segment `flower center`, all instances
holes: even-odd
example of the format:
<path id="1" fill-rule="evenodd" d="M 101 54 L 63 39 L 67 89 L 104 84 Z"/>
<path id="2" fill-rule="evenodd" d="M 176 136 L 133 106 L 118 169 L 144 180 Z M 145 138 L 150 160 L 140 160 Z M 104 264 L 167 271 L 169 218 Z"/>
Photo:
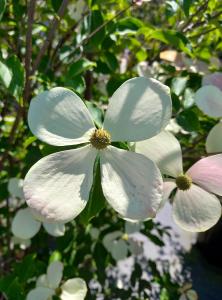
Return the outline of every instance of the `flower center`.
<path id="1" fill-rule="evenodd" d="M 177 177 L 176 180 L 176 184 L 178 188 L 178 189 L 183 190 L 187 190 L 191 187 L 192 183 L 192 178 L 187 175 L 181 175 Z"/>
<path id="2" fill-rule="evenodd" d="M 111 144 L 111 137 L 109 133 L 106 130 L 102 129 L 95 129 L 95 130 L 91 136 L 90 138 L 90 142 L 92 146 L 99 150 L 104 149 L 109 145 Z"/>

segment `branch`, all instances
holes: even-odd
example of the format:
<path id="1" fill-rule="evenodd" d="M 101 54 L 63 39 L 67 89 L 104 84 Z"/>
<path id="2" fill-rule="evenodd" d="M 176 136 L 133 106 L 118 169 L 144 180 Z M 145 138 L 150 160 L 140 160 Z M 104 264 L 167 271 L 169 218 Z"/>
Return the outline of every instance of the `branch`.
<path id="1" fill-rule="evenodd" d="M 53 62 L 57 52 L 58 52 L 58 51 L 71 36 L 72 36 L 73 32 L 79 25 L 83 20 L 85 16 L 87 16 L 89 13 L 89 11 L 85 11 L 87 12 L 84 12 L 79 20 L 72 26 L 71 26 L 64 36 L 61 38 L 54 50 L 51 58 L 51 62 Z"/>
<path id="2" fill-rule="evenodd" d="M 31 67 L 32 47 L 32 28 L 34 20 L 34 15 L 36 3 L 36 0 L 32 0 L 29 2 L 28 9 L 28 23 L 26 37 L 26 45 L 25 64 L 25 72 L 26 76 L 25 80 L 24 97 L 24 101 L 27 101 L 28 98 L 30 93 L 30 86 L 31 84 L 30 79 Z"/>
<path id="3" fill-rule="evenodd" d="M 51 27 L 49 31 L 48 35 L 42 47 L 39 52 L 35 61 L 34 61 L 32 70 L 31 74 L 33 75 L 37 69 L 39 65 L 41 60 L 45 53 L 52 40 L 59 23 L 65 12 L 65 10 L 68 4 L 69 0 L 63 0 L 63 1 L 58 11 L 57 15 L 56 15 L 51 23 Z"/>
<path id="4" fill-rule="evenodd" d="M 187 31 L 193 30 L 193 29 L 201 26 L 205 24 L 206 21 L 205 20 L 203 21 L 196 22 L 195 25 L 194 23 L 192 27 L 187 29 Z M 222 15 L 222 11 L 220 11 L 216 13 L 209 17 L 208 21 L 214 20 L 221 15 Z"/>
<path id="5" fill-rule="evenodd" d="M 28 23 L 26 37 L 26 44 L 25 65 L 26 76 L 25 81 L 25 86 L 23 96 L 25 102 L 28 98 L 30 93 L 30 84 L 31 66 L 32 44 L 32 27 L 34 19 L 34 15 L 36 3 L 36 0 L 30 0 L 27 10 L 28 19 L 27 21 Z M 10 132 L 9 134 L 8 145 L 9 149 L 12 147 L 15 134 L 16 134 L 17 127 L 18 127 L 23 114 L 23 106 L 19 105 L 16 117 Z M 2 156 L 0 160 L 0 171 L 3 169 L 5 161 L 7 160 L 9 154 L 8 152 L 10 151 L 5 151 Z"/>
<path id="6" fill-rule="evenodd" d="M 126 8 L 117 13 L 117 14 L 110 19 L 105 22 L 98 27 L 92 32 L 76 46 L 73 50 L 68 56 L 70 56 L 74 54 L 78 49 L 86 43 L 97 33 L 102 29 L 108 24 L 125 12 L 129 9 L 135 4 L 133 3 Z M 55 70 L 56 70 L 60 67 L 61 61 L 56 65 L 55 66 Z"/>
<path id="7" fill-rule="evenodd" d="M 197 38 L 199 38 L 201 36 L 211 32 L 218 29 L 217 27 L 212 27 L 214 28 L 211 28 L 207 30 L 200 33 L 196 34 L 192 36 L 190 36 L 190 39 Z"/>
<path id="8" fill-rule="evenodd" d="M 207 8 L 209 0 L 206 1 L 199 7 L 197 11 L 190 16 L 186 23 L 184 23 L 180 29 L 184 34 L 188 29 L 189 31 L 189 27 L 195 16 L 199 16 L 201 12 Z"/>
<path id="9" fill-rule="evenodd" d="M 23 108 L 20 106 L 19 106 L 15 121 L 10 132 L 8 142 L 8 147 L 10 148 L 13 144 L 14 136 L 16 132 L 18 126 L 23 113 Z M 8 151 L 5 151 L 2 156 L 0 160 L 0 171 L 4 170 L 3 169 L 5 160 L 8 158 Z"/>

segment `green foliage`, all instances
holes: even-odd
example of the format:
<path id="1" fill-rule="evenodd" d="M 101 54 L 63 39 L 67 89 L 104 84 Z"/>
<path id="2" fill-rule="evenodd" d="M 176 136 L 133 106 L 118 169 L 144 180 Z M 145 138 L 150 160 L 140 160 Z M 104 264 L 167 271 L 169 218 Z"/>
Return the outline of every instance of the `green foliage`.
<path id="1" fill-rule="evenodd" d="M 193 2 L 193 0 L 183 0 L 183 9 L 186 16 L 189 17 L 190 8 Z"/>
<path id="2" fill-rule="evenodd" d="M 100 289 L 90 288 L 86 299 L 95 300 L 100 292 L 106 300 L 110 299 L 143 300 L 148 299 L 172 300 L 179 299 L 178 289 L 182 282 L 172 279 L 167 265 L 160 273 L 156 262 L 140 256 L 133 256 L 133 270 L 128 280 L 123 281 L 123 288 L 117 287 L 118 273 L 113 277 L 109 274 L 116 271 L 116 262 L 103 244 L 104 237 L 109 233 L 117 231 L 125 233 L 125 222 L 114 214 L 104 197 L 101 186 L 99 165 L 97 160 L 94 170 L 94 181 L 88 203 L 78 218 L 67 224 L 65 235 L 57 238 L 50 236 L 42 229 L 31 241 L 31 247 L 25 250 L 13 242 L 11 223 L 17 210 L 26 206 L 20 199 L 14 208 L 10 203 L 11 198 L 7 186 L 11 177 L 24 178 L 31 166 L 45 155 L 73 147 L 56 147 L 47 145 L 32 135 L 27 125 L 27 114 L 30 100 L 39 93 L 52 87 L 61 86 L 72 89 L 83 98 L 97 127 L 101 127 L 109 98 L 118 87 L 127 79 L 140 75 L 153 77 L 170 86 L 173 106 L 173 117 L 181 127 L 175 135 L 179 138 L 185 158 L 184 163 L 186 169 L 195 161 L 206 154 L 204 145 L 207 133 L 218 121 L 204 115 L 194 104 L 194 94 L 201 84 L 203 74 L 210 71 L 221 71 L 222 67 L 220 61 L 222 46 L 221 34 L 222 8 L 220 1 L 211 0 L 157 1 L 144 2 L 141 6 L 126 0 L 117 1 L 87 0 L 81 1 L 84 5 L 78 6 L 80 1 L 70 1 L 62 16 L 58 16 L 61 0 L 46 0 L 43 6 L 38 3 L 35 8 L 31 37 L 27 41 L 28 21 L 28 5 L 32 1 L 0 0 L 0 195 L 0 232 L 1 236 L 0 255 L 1 259 L 0 282 L 1 299 L 24 300 L 27 294 L 35 285 L 37 277 L 45 272 L 50 261 L 61 260 L 64 264 L 64 279 L 75 277 L 84 277 L 89 287 L 91 279 L 98 284 Z M 164 237 L 169 234 L 168 230 L 150 221 L 146 221 L 140 231 L 158 248 L 164 247 Z M 164 51 L 176 51 L 176 58 L 164 57 Z M 29 58 L 27 52 L 27 45 L 33 45 L 30 49 L 30 68 L 25 63 Z M 129 150 L 129 145 L 124 143 L 115 143 L 117 147 Z M 52 30 L 51 20 L 58 21 L 56 29 Z M 39 63 L 33 72 L 37 56 L 41 55 Z M 139 72 L 141 64 L 145 63 L 146 67 L 143 73 Z M 94 228 L 98 234 L 96 238 L 91 232 Z M 25 81 L 28 70 L 29 81 Z M 154 287 L 159 286 L 158 293 Z"/>
<path id="3" fill-rule="evenodd" d="M 6 0 L 0 0 L 0 21 L 4 13 L 6 6 Z"/>
<path id="4" fill-rule="evenodd" d="M 104 208 L 105 204 L 105 197 L 104 197 L 101 185 L 101 181 L 100 168 L 99 159 L 97 159 L 95 163 L 94 170 L 94 181 L 92 186 L 89 200 L 83 212 L 81 213 L 80 220 L 84 225 L 87 225 L 92 218 L 97 215 Z"/>

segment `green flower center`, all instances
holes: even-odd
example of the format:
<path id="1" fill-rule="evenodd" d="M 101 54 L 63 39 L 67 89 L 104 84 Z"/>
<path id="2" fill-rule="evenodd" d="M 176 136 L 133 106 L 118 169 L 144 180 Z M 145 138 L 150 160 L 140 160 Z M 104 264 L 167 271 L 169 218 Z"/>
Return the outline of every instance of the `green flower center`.
<path id="1" fill-rule="evenodd" d="M 95 130 L 91 136 L 90 138 L 90 142 L 92 146 L 99 150 L 104 149 L 109 145 L 111 144 L 111 137 L 109 133 L 106 130 L 102 129 L 95 129 Z"/>
<path id="2" fill-rule="evenodd" d="M 176 179 L 176 184 L 178 188 L 178 189 L 183 190 L 187 190 L 191 187 L 192 183 L 192 178 L 187 175 L 179 175 Z"/>

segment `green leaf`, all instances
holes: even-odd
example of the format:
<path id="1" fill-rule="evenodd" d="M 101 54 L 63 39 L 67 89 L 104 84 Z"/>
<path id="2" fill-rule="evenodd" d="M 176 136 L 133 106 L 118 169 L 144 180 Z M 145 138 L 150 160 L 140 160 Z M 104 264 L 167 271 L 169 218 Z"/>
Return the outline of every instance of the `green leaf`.
<path id="1" fill-rule="evenodd" d="M 0 63 L 0 79 L 1 81 L 5 86 L 7 88 L 9 87 L 12 80 L 12 73 L 5 63 L 4 64 L 1 60 Z"/>
<path id="2" fill-rule="evenodd" d="M 183 10 L 187 18 L 188 17 L 189 17 L 190 6 L 192 5 L 193 0 L 183 0 Z"/>
<path id="3" fill-rule="evenodd" d="M 96 63 L 88 60 L 84 58 L 83 58 L 79 60 L 70 65 L 69 69 L 68 70 L 68 77 L 72 78 L 81 74 L 85 71 L 92 68 L 96 66 Z"/>
<path id="4" fill-rule="evenodd" d="M 65 81 L 64 83 L 66 87 L 68 87 L 72 89 L 79 94 L 82 94 L 84 92 L 86 85 L 85 86 L 85 81 L 83 76 L 77 76 L 74 78 L 69 77 L 67 76 Z"/>
<path id="5" fill-rule="evenodd" d="M 93 103 L 89 101 L 85 101 L 85 103 L 94 121 L 98 127 L 102 127 L 103 121 L 103 112 L 98 106 Z"/>
<path id="6" fill-rule="evenodd" d="M 35 141 L 38 139 L 34 136 L 32 136 L 28 137 L 24 142 L 23 145 L 24 149 L 25 149 Z"/>
<path id="7" fill-rule="evenodd" d="M 59 9 L 62 3 L 62 0 L 51 0 L 51 4 L 55 12 L 57 12 Z"/>
<path id="8" fill-rule="evenodd" d="M 1 20 L 5 10 L 6 6 L 6 0 L 0 0 L 0 20 Z"/>
<path id="9" fill-rule="evenodd" d="M 61 261 L 62 260 L 62 256 L 61 252 L 60 252 L 56 250 L 55 251 L 54 250 L 50 256 L 49 263 L 51 263 L 55 261 Z"/>
<path id="10" fill-rule="evenodd" d="M 118 61 L 116 57 L 113 53 L 109 52 L 107 52 L 104 54 L 104 58 L 105 62 L 108 66 L 110 70 L 114 72 L 118 67 L 119 66 Z"/>
<path id="11" fill-rule="evenodd" d="M 124 76 L 117 75 L 119 76 L 111 77 L 109 80 L 106 86 L 107 92 L 108 92 L 108 96 L 111 96 L 117 89 L 118 88 L 119 88 L 122 83 L 128 79 Z"/>
<path id="12" fill-rule="evenodd" d="M 186 85 L 188 78 L 189 77 L 175 77 L 177 78 L 173 78 L 172 83 L 172 87 L 171 87 L 173 92 L 178 96 L 183 92 L 186 86 Z"/>
<path id="13" fill-rule="evenodd" d="M 0 79 L 6 88 L 8 89 L 9 93 L 16 97 L 20 96 L 22 93 L 24 86 L 24 68 L 17 57 L 14 55 L 10 57 L 5 61 L 0 60 Z"/>
<path id="14" fill-rule="evenodd" d="M 151 37 L 158 40 L 162 41 L 162 42 L 170 45 L 181 50 L 186 53 L 186 54 L 191 55 L 190 44 L 186 37 L 182 34 L 178 32 L 173 30 L 157 29 L 155 31 L 154 29 L 150 35 L 150 37 Z"/>
<path id="15" fill-rule="evenodd" d="M 106 199 L 104 197 L 101 185 L 101 184 L 100 163 L 98 157 L 95 162 L 94 169 L 94 179 L 90 194 L 90 196 L 87 204 L 80 216 L 80 221 L 85 225 L 94 217 L 104 208 Z"/>
<path id="16" fill-rule="evenodd" d="M 25 256 L 21 262 L 15 264 L 14 269 L 15 269 L 15 273 L 19 279 L 20 282 L 26 282 L 28 279 L 40 274 L 44 271 L 45 266 L 44 263 L 38 260 L 37 260 L 35 252 L 34 254 L 30 254 Z"/>
<path id="17" fill-rule="evenodd" d="M 0 291 L 4 292 L 7 296 L 7 299 L 16 300 L 23 300 L 25 295 L 22 292 L 22 288 L 19 282 L 19 279 L 13 274 L 12 274 L 0 279 Z"/>
<path id="18" fill-rule="evenodd" d="M 180 110 L 181 106 L 181 101 L 180 101 L 178 96 L 176 94 L 172 93 L 171 95 L 173 108 L 173 112 L 178 112 Z"/>
<path id="19" fill-rule="evenodd" d="M 143 22 L 136 18 L 130 17 L 120 19 L 117 23 L 117 29 L 119 32 L 120 33 L 132 33 L 137 32 L 137 30 L 143 26 L 144 26 Z"/>
<path id="20" fill-rule="evenodd" d="M 182 111 L 176 118 L 179 125 L 185 129 L 185 130 L 190 132 L 198 130 L 200 126 L 200 124 L 197 116 L 192 110 L 188 109 L 183 111 Z"/>
<path id="21" fill-rule="evenodd" d="M 22 94 L 24 86 L 24 67 L 16 56 L 11 56 L 11 57 L 7 59 L 7 65 L 11 70 L 13 77 L 12 75 L 12 80 L 9 87 L 9 90 L 12 95 L 16 97 L 20 96 Z"/>
<path id="22" fill-rule="evenodd" d="M 0 201 L 3 200 L 5 200 L 8 196 L 8 184 L 5 182 L 1 182 L 0 185 Z"/>
<path id="23" fill-rule="evenodd" d="M 90 15 L 89 18 L 89 33 L 91 33 L 98 29 L 104 23 L 104 19 L 102 13 L 99 11 L 101 10 L 93 10 Z M 90 39 L 87 46 L 88 46 L 90 50 L 90 47 L 98 48 L 101 44 L 103 41 L 105 37 L 105 27 L 101 27 L 98 31 L 98 32 L 93 35 Z"/>

